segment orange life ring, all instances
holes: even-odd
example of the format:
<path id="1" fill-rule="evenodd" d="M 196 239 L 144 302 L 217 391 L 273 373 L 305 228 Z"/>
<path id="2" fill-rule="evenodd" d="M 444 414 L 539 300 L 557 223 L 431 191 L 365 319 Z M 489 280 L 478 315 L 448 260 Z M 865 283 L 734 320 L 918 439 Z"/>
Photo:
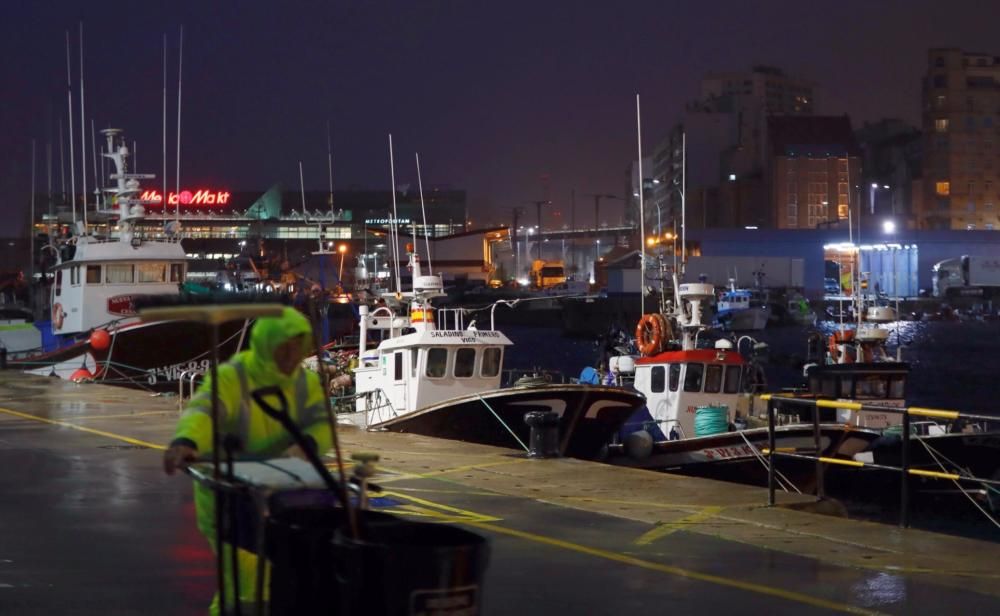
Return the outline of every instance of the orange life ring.
<path id="1" fill-rule="evenodd" d="M 55 303 L 52 307 L 52 322 L 55 329 L 62 329 L 63 324 L 64 320 L 64 314 L 60 303 Z"/>
<path id="2" fill-rule="evenodd" d="M 841 352 L 839 346 L 849 344 L 854 338 L 854 330 L 836 330 L 829 338 L 829 350 L 834 363 L 853 363 L 855 359 L 855 355 L 846 351 L 842 354 L 844 355 L 842 362 L 840 356 Z"/>
<path id="3" fill-rule="evenodd" d="M 646 314 L 641 317 L 637 325 L 635 337 L 637 346 L 639 351 L 642 356 L 650 356 L 659 351 L 662 347 L 663 340 L 665 319 L 660 315 L 656 314 Z"/>

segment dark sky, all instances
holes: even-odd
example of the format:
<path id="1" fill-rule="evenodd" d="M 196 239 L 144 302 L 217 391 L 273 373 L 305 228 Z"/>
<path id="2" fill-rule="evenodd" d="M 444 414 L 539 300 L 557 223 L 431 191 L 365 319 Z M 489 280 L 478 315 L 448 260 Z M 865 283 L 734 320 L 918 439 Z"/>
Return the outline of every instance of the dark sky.
<path id="1" fill-rule="evenodd" d="M 126 129 L 128 138 L 137 140 L 139 171 L 161 173 L 162 35 L 169 40 L 169 178 L 174 183 L 178 29 L 185 25 L 181 184 L 262 191 L 276 181 L 298 186 L 298 160 L 304 163 L 307 188 L 326 188 L 326 122 L 332 123 L 335 187 L 389 187 L 387 134 L 392 131 L 396 150 L 397 183 L 415 182 L 414 151 L 420 151 L 425 183 L 468 189 L 471 218 L 506 219 L 505 208 L 545 197 L 544 175 L 557 208 L 568 212 L 570 189 L 577 189 L 580 221 L 589 221 L 588 192 L 623 193 L 627 163 L 636 157 L 634 94 L 642 94 L 644 146 L 647 152 L 673 122 L 683 103 L 697 96 L 700 78 L 709 71 L 740 70 L 767 63 L 818 83 L 819 112 L 851 115 L 855 123 L 891 116 L 919 123 L 919 91 L 928 46 L 956 46 L 1000 55 L 1000 2 L 909 0 L 814 3 L 805 1 L 621 2 L 463 1 L 446 2 L 58 1 L 6 0 L 0 7 L 0 214 L 18 224 L 29 203 L 31 138 L 38 139 L 39 190 L 45 191 L 45 143 L 53 141 L 55 187 L 59 187 L 57 123 L 66 113 L 65 30 L 71 30 L 75 97 L 78 90 L 77 27 L 84 20 L 86 108 L 88 119 Z M 4 225 L 2 233 L 13 234 L 15 225 Z M 73 121 L 79 133 L 79 108 Z"/>

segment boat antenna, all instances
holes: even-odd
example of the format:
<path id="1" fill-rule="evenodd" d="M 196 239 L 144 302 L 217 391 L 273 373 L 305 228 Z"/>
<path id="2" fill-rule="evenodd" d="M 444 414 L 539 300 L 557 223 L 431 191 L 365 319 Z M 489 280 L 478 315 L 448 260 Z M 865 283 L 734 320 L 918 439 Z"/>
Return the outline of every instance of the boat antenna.
<path id="1" fill-rule="evenodd" d="M 329 194 L 328 199 L 330 208 L 331 220 L 331 224 L 335 219 L 334 209 L 333 186 L 332 163 L 332 146 L 330 124 L 329 119 L 327 122 L 327 135 L 328 157 L 328 184 Z"/>
<path id="2" fill-rule="evenodd" d="M 72 211 L 72 220 L 75 233 L 75 226 L 77 221 L 76 212 L 75 189 L 74 141 L 73 140 L 73 111 L 71 77 L 70 42 L 69 31 L 66 29 L 66 49 L 67 71 L 68 107 L 68 121 L 70 172 L 70 187 Z"/>
<path id="3" fill-rule="evenodd" d="M 167 36 L 164 32 L 162 41 L 163 57 L 162 92 L 162 182 L 163 186 L 161 200 L 163 208 L 164 217 L 168 216 L 167 159 Z M 179 220 L 179 209 L 177 217 Z"/>
<path id="4" fill-rule="evenodd" d="M 31 191 L 30 206 L 31 210 L 30 221 L 29 241 L 31 258 L 30 274 L 32 282 L 34 280 L 36 256 L 35 253 L 35 206 L 36 184 L 36 140 L 32 138 L 31 145 L 32 160 L 31 163 Z"/>
<path id="5" fill-rule="evenodd" d="M 60 160 L 61 192 L 61 204 L 65 204 L 66 198 L 65 166 L 65 154 L 63 129 L 63 125 L 61 117 L 59 119 L 59 138 Z"/>
<path id="6" fill-rule="evenodd" d="M 398 220 L 398 216 L 394 170 L 394 162 L 392 137 L 390 132 L 389 137 L 390 171 L 391 175 L 391 190 L 393 210 L 392 220 L 390 222 L 390 233 L 393 234 L 393 252 L 395 264 L 396 292 L 402 292 L 399 263 L 398 230 L 397 224 Z"/>
<path id="7" fill-rule="evenodd" d="M 180 193 L 180 171 L 181 149 L 181 122 L 182 80 L 183 48 L 183 25 L 181 25 L 179 35 L 179 52 L 178 75 L 177 116 L 177 138 L 176 159 L 175 182 L 175 194 L 177 200 L 175 210 L 175 216 L 179 221 Z M 165 193 L 162 198 L 167 201 L 167 196 Z M 164 207 L 166 207 L 166 201 Z"/>
<path id="8" fill-rule="evenodd" d="M 98 171 L 96 147 L 96 135 L 94 119 L 92 117 L 91 124 L 92 158 L 94 178 L 95 202 L 95 209 L 99 207 L 103 210 L 102 196 L 102 192 L 100 189 L 100 176 L 98 175 Z"/>
<path id="9" fill-rule="evenodd" d="M 87 193 L 86 170 L 86 152 L 85 141 L 86 131 L 84 95 L 83 30 L 82 20 L 79 24 L 79 39 L 80 55 L 79 59 L 80 69 L 80 112 L 81 148 L 81 173 L 83 205 L 82 216 L 85 235 L 87 232 Z"/>
<path id="10" fill-rule="evenodd" d="M 425 237 L 426 254 L 430 276 L 433 276 L 433 271 L 429 241 L 429 236 L 427 224 L 424 196 L 422 185 L 422 177 L 420 164 L 419 153 L 415 153 L 417 171 L 418 175 L 418 184 L 421 206 L 423 226 Z M 414 242 L 416 245 L 416 227 L 414 224 Z"/>
<path id="11" fill-rule="evenodd" d="M 682 143 L 681 184 L 681 205 L 682 219 L 681 223 L 682 243 L 681 274 L 686 271 L 686 260 L 687 254 L 686 245 L 686 128 L 682 132 Z"/>
<path id="12" fill-rule="evenodd" d="M 637 141 L 638 149 L 638 176 L 639 212 L 640 234 L 639 242 L 640 254 L 640 314 L 645 316 L 645 282 L 646 260 L 645 250 L 643 180 L 642 157 L 641 122 L 640 95 L 637 92 L 636 100 Z"/>
<path id="13" fill-rule="evenodd" d="M 53 213 L 52 184 L 52 150 L 51 141 L 46 142 L 47 185 L 48 213 L 50 216 L 50 221 Z M 51 136 L 51 124 L 49 128 L 50 138 Z M 51 233 L 50 235 L 50 241 L 51 239 Z"/>
<path id="14" fill-rule="evenodd" d="M 303 213 L 306 219 L 308 219 L 308 212 L 306 208 L 306 204 L 304 190 L 304 183 L 303 166 L 302 161 L 299 161 L 300 188 L 300 193 Z"/>

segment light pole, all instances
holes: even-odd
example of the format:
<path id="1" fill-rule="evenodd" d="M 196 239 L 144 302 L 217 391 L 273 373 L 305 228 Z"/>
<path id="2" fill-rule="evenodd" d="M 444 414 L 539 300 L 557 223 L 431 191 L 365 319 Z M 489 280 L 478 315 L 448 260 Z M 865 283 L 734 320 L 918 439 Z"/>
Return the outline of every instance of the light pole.
<path id="1" fill-rule="evenodd" d="M 343 272 L 344 258 L 347 251 L 347 247 L 346 244 L 340 244 L 338 247 L 338 251 L 340 254 L 340 260 L 338 276 L 338 282 L 343 286 L 342 274 Z"/>
<path id="2" fill-rule="evenodd" d="M 880 186 L 878 183 L 874 182 L 870 184 L 870 214 L 873 215 L 875 214 L 875 203 L 876 191 L 880 189 L 891 190 L 891 187 L 887 184 Z M 892 209 L 893 204 L 890 204 Z M 891 193 L 890 198 L 891 200 Z"/>
<path id="3" fill-rule="evenodd" d="M 896 267 L 896 254 L 897 246 L 894 242 L 890 247 L 892 264 L 893 284 L 893 294 L 895 298 L 895 315 L 897 327 L 897 338 L 896 361 L 901 361 L 901 346 L 899 318 L 899 304 L 898 277 Z M 894 238 L 896 227 L 894 220 L 886 220 L 883 224 L 883 230 L 885 234 Z"/>

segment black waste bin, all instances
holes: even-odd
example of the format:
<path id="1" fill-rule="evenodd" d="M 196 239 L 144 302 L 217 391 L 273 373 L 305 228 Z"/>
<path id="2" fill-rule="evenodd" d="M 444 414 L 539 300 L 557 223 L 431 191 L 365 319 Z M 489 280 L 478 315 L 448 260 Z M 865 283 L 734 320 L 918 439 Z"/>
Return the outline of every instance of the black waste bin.
<path id="1" fill-rule="evenodd" d="M 336 581 L 335 558 L 332 541 L 336 529 L 347 524 L 345 509 L 332 506 L 312 505 L 308 506 L 286 506 L 273 511 L 267 522 L 267 554 L 272 566 L 270 578 L 270 616 L 294 615 L 299 616 L 339 614 L 341 602 Z M 366 512 L 370 520 L 391 520 L 394 516 L 377 512 Z"/>
<path id="2" fill-rule="evenodd" d="M 341 614 L 364 614 L 374 616 L 434 614 L 438 616 L 458 615 L 469 616 L 479 614 L 482 600 L 483 579 L 489 558 L 489 543 L 481 535 L 450 525 L 410 521 L 399 518 L 371 518 L 371 512 L 363 512 L 361 538 L 355 541 L 344 526 L 337 529 L 332 543 L 339 590 Z"/>

